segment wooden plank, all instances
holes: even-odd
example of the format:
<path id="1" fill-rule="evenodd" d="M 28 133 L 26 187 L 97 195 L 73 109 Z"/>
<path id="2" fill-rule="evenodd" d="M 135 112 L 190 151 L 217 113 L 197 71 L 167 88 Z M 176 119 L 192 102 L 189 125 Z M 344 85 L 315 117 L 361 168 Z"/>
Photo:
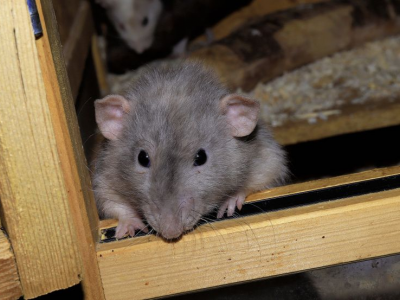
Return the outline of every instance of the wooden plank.
<path id="1" fill-rule="evenodd" d="M 14 256 L 11 249 L 11 246 L 4 232 L 0 230 L 0 300 L 14 300 L 18 299 L 22 296 L 22 292 L 18 274 Z"/>
<path id="2" fill-rule="evenodd" d="M 0 88 L 1 92 L 0 111 L 0 178 L 1 200 L 4 221 L 13 246 L 24 297 L 30 299 L 57 289 L 65 288 L 78 283 L 81 269 L 75 229 L 71 220 L 71 212 L 68 202 L 68 190 L 65 183 L 56 144 L 55 130 L 51 121 L 51 113 L 46 100 L 47 95 L 41 72 L 38 55 L 27 6 L 25 1 L 5 0 L 0 6 L 0 10 L 3 20 L 0 30 L 1 41 L 0 46 Z"/>
<path id="3" fill-rule="evenodd" d="M 321 121 L 315 124 L 310 124 L 307 120 L 297 121 L 290 121 L 281 126 L 274 128 L 274 134 L 277 141 L 283 145 L 288 145 L 321 139 L 342 134 L 352 133 L 381 128 L 398 125 L 400 124 L 400 95 L 389 102 L 382 99 L 380 106 L 373 103 L 371 107 L 364 105 L 355 105 L 347 109 L 341 107 L 341 113 L 335 116 L 330 116 L 327 121 Z"/>
<path id="4" fill-rule="evenodd" d="M 99 271 L 96 259 L 95 246 L 98 239 L 98 216 L 91 188 L 90 177 L 82 146 L 75 109 L 63 58 L 54 12 L 49 1 L 37 1 L 40 16 L 44 33 L 43 38 L 37 41 L 37 45 L 45 83 L 46 90 L 48 94 L 47 101 L 51 114 L 51 120 L 55 129 L 57 146 L 64 178 L 68 189 L 69 203 L 72 213 L 71 219 L 75 225 L 83 270 L 82 279 L 86 299 L 104 299 Z"/>
<path id="5" fill-rule="evenodd" d="M 235 219 L 202 226 L 184 237 L 178 243 L 167 243 L 154 236 L 148 236 L 99 245 L 98 257 L 106 299 L 125 299 L 130 298 L 141 299 L 168 295 L 295 272 L 391 254 L 400 253 L 400 189 L 383 192 L 282 211 L 248 217 L 236 220 Z"/>

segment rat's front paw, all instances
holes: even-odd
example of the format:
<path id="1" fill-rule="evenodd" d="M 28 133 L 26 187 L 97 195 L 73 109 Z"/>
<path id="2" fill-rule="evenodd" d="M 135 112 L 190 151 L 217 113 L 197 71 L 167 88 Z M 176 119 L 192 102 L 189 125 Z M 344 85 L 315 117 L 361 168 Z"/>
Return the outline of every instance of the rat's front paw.
<path id="1" fill-rule="evenodd" d="M 236 207 L 240 210 L 242 209 L 243 204 L 245 200 L 245 194 L 243 193 L 239 193 L 229 198 L 223 203 L 219 209 L 217 216 L 217 218 L 222 218 L 225 213 L 226 210 L 227 212 L 227 216 L 229 217 L 233 215 Z"/>
<path id="2" fill-rule="evenodd" d="M 141 219 L 137 218 L 128 218 L 126 219 L 120 219 L 117 226 L 116 231 L 115 237 L 118 239 L 124 238 L 123 237 L 127 234 L 131 235 L 129 236 L 133 236 L 135 235 L 135 231 L 140 230 L 146 233 L 148 232 L 148 230 L 146 226 Z"/>

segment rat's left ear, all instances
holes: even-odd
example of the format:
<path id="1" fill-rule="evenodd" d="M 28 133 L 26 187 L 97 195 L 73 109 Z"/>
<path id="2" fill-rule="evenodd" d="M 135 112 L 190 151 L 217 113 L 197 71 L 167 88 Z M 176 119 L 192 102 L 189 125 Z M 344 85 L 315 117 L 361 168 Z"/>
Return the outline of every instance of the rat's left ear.
<path id="1" fill-rule="evenodd" d="M 257 124 L 260 109 L 260 105 L 258 101 L 254 100 L 235 94 L 230 94 L 221 99 L 220 106 L 222 112 L 227 118 L 228 124 L 230 128 L 232 136 L 237 137 L 241 137 L 249 135 L 253 131 Z"/>

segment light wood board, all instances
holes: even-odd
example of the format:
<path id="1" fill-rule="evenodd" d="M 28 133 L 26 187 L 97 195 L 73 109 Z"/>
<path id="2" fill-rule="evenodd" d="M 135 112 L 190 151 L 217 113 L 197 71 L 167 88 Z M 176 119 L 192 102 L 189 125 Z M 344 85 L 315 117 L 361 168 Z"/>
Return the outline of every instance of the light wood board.
<path id="1" fill-rule="evenodd" d="M 82 266 L 82 272 L 79 278 L 83 280 L 83 287 L 86 299 L 104 299 L 99 271 L 96 259 L 95 246 L 98 239 L 98 216 L 91 188 L 90 177 L 82 146 L 74 104 L 63 57 L 54 12 L 49 1 L 38 1 L 38 7 L 44 31 L 43 38 L 37 41 L 38 49 L 46 88 L 48 95 L 47 99 L 51 115 L 51 119 L 56 133 L 57 147 L 66 184 L 68 189 L 69 203 L 72 213 L 71 221 L 75 226 Z"/>
<path id="2" fill-rule="evenodd" d="M 106 299 L 141 299 L 169 295 L 284 274 L 392 254 L 400 252 L 400 189 L 384 192 L 259 215 L 233 220 L 229 220 L 201 226 L 193 232 L 184 236 L 178 243 L 167 243 L 154 236 L 148 236 L 99 245 L 98 258 Z"/>
<path id="3" fill-rule="evenodd" d="M 28 299 L 56 290 L 72 286 L 80 281 L 78 276 L 81 272 L 80 259 L 77 246 L 77 239 L 68 200 L 68 191 L 65 183 L 56 142 L 55 130 L 51 118 L 51 114 L 47 101 L 46 89 L 44 84 L 30 18 L 26 1 L 4 0 L 0 6 L 0 13 L 2 17 L 2 24 L 0 28 L 0 94 L 0 177 L 1 201 L 3 212 L 2 220 L 10 237 L 16 260 L 24 297 Z"/>

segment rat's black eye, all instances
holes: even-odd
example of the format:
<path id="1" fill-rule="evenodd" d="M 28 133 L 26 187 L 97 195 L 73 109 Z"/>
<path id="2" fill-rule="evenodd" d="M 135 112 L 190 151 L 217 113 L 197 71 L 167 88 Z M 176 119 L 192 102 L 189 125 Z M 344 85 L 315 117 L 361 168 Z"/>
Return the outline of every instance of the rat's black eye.
<path id="1" fill-rule="evenodd" d="M 141 166 L 148 168 L 150 167 L 150 159 L 148 153 L 143 150 L 141 150 L 138 156 L 138 160 Z"/>
<path id="2" fill-rule="evenodd" d="M 143 19 L 141 23 L 143 27 L 147 25 L 149 21 L 148 17 L 147 17 L 143 18 Z"/>
<path id="3" fill-rule="evenodd" d="M 207 157 L 206 153 L 204 149 L 200 149 L 195 156 L 194 161 L 194 166 L 200 166 L 206 163 L 207 159 Z"/>

